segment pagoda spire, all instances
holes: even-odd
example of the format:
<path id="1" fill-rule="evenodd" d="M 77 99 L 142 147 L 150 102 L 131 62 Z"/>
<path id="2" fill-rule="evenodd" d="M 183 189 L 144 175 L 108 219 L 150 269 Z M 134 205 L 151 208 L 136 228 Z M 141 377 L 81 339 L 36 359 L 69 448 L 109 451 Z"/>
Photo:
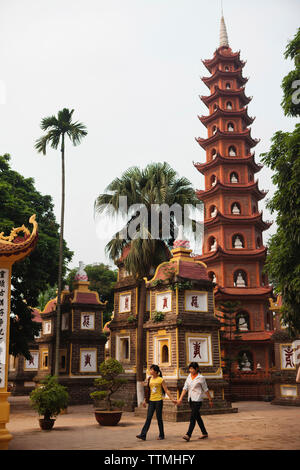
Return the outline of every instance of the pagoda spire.
<path id="1" fill-rule="evenodd" d="M 220 43 L 219 47 L 229 47 L 229 44 L 227 31 L 223 13 L 223 6 L 222 8 L 222 13 L 220 27 Z"/>

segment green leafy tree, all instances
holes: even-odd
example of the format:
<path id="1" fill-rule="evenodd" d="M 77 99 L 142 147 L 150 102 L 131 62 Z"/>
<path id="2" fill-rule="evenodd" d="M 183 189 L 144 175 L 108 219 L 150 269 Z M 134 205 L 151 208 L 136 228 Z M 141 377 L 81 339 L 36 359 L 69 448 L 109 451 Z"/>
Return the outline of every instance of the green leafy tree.
<path id="1" fill-rule="evenodd" d="M 69 138 L 73 145 L 76 146 L 80 144 L 82 140 L 87 134 L 86 128 L 81 122 L 72 122 L 72 117 L 74 110 L 64 109 L 59 111 L 57 117 L 53 115 L 42 119 L 40 128 L 47 133 L 36 141 L 35 148 L 45 156 L 48 145 L 56 150 L 60 145 L 62 169 L 61 178 L 61 187 L 62 191 L 61 206 L 60 234 L 59 251 L 58 281 L 57 308 L 57 322 L 56 335 L 55 358 L 55 376 L 59 376 L 59 348 L 60 338 L 61 316 L 61 297 L 62 285 L 64 249 L 63 244 L 64 224 L 65 202 L 65 139 Z"/>
<path id="2" fill-rule="evenodd" d="M 168 246 L 172 245 L 176 235 L 176 229 L 179 223 L 175 216 L 171 216 L 169 226 L 170 230 L 165 230 L 167 221 L 161 215 L 156 213 L 157 205 L 165 204 L 170 207 L 174 204 L 178 204 L 182 209 L 187 204 L 195 205 L 199 203 L 193 188 L 187 179 L 178 177 L 177 173 L 166 162 L 162 163 L 151 163 L 143 170 L 138 167 L 133 167 L 124 172 L 122 176 L 114 179 L 106 189 L 105 193 L 99 195 L 95 203 L 95 213 L 102 213 L 112 216 L 127 217 L 126 226 L 119 231 L 107 245 L 106 250 L 113 262 L 119 259 L 125 246 L 130 245 L 130 250 L 124 261 L 125 269 L 137 280 L 139 297 L 138 302 L 137 347 L 137 360 L 136 369 L 138 404 L 142 401 L 143 387 L 143 328 L 146 305 L 146 287 L 144 278 L 149 276 L 160 263 L 171 258 Z M 158 221 L 157 237 L 152 237 L 150 230 L 155 216 Z M 120 197 L 127 197 L 128 213 L 121 203 Z M 137 234 L 132 235 L 128 229 L 136 225 Z"/>
<path id="3" fill-rule="evenodd" d="M 285 115 L 295 117 L 300 115 L 300 28 L 299 28 L 293 40 L 288 43 L 284 56 L 286 59 L 290 59 L 294 61 L 294 69 L 290 71 L 288 75 L 284 77 L 282 83 L 283 95 L 283 99 L 281 104 L 283 108 Z"/>
<path id="4" fill-rule="evenodd" d="M 38 301 L 36 307 L 41 311 L 43 311 L 48 302 L 52 299 L 56 297 L 57 293 L 57 285 L 53 286 L 50 286 L 48 283 L 47 289 L 39 294 L 38 299 Z"/>
<path id="5" fill-rule="evenodd" d="M 69 399 L 69 395 L 66 388 L 58 383 L 56 377 L 49 375 L 44 379 L 38 387 L 31 392 L 30 397 L 31 404 L 32 408 L 36 410 L 40 416 L 44 416 L 44 419 L 48 420 L 56 416 L 63 410 L 67 408 L 68 403 Z"/>
<path id="6" fill-rule="evenodd" d="M 100 378 L 95 379 L 94 385 L 98 390 L 90 394 L 91 398 L 93 399 L 97 406 L 102 400 L 105 401 L 106 407 L 109 412 L 115 407 L 121 409 L 124 404 L 124 400 L 112 400 L 112 395 L 116 393 L 120 388 L 128 382 L 126 378 L 119 377 L 120 374 L 124 374 L 124 370 L 122 364 L 115 359 L 111 358 L 100 364 L 99 368 Z"/>
<path id="7" fill-rule="evenodd" d="M 59 227 L 55 220 L 51 196 L 43 195 L 36 190 L 33 178 L 26 178 L 10 168 L 10 154 L 4 154 L 0 159 L 0 231 L 9 234 L 13 227 L 21 227 L 23 224 L 29 228 L 28 221 L 31 215 L 36 214 L 36 219 L 38 223 L 38 242 L 32 253 L 25 259 L 13 265 L 12 276 L 11 307 L 12 316 L 10 324 L 10 354 L 15 355 L 22 354 L 26 359 L 30 359 L 29 344 L 39 332 L 39 324 L 33 321 L 32 307 L 37 306 L 40 292 L 46 290 L 48 285 L 54 286 L 57 281 L 59 237 Z M 71 259 L 73 254 L 64 242 L 63 274 L 65 273 L 67 264 Z"/>
<path id="8" fill-rule="evenodd" d="M 117 280 L 117 270 L 112 270 L 109 266 L 102 263 L 94 263 L 96 264 L 86 265 L 85 268 L 90 284 L 89 288 L 93 291 L 97 291 L 99 295 L 100 301 L 108 301 L 104 315 L 104 323 L 110 320 L 112 312 L 114 308 L 114 287 Z M 69 285 L 70 290 L 74 290 L 73 289 L 74 280 L 77 270 L 76 268 L 71 270 L 65 282 Z"/>
<path id="9" fill-rule="evenodd" d="M 281 310 L 281 318 L 288 328 L 291 335 L 296 337 L 300 332 L 300 196 L 300 124 L 296 124 L 294 132 L 287 132 L 279 131 L 274 134 L 269 152 L 262 154 L 262 162 L 272 169 L 274 173 L 272 179 L 277 189 L 272 199 L 268 202 L 267 206 L 276 216 L 277 231 L 270 239 L 268 245 L 268 254 L 265 268 L 275 288 L 275 292 L 283 294 L 283 306 Z M 297 98 L 293 87 L 294 79 L 298 78 L 298 86 L 300 90 L 300 28 L 294 39 L 290 41 L 286 49 L 285 57 L 294 59 L 295 69 L 283 79 L 282 86 L 284 93 L 282 105 L 286 115 L 293 116 L 300 116 L 300 91 Z"/>

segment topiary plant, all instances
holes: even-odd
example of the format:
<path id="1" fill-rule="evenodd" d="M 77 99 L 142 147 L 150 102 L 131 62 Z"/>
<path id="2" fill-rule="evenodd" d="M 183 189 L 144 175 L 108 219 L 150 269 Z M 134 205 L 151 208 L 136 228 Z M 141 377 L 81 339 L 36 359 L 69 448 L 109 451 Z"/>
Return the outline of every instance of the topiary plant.
<path id="1" fill-rule="evenodd" d="M 41 385 L 40 385 L 30 393 L 30 397 L 31 403 L 32 408 L 36 410 L 40 416 L 43 416 L 45 420 L 49 420 L 50 418 L 58 415 L 62 410 L 67 408 L 69 397 L 66 387 L 59 384 L 55 376 L 48 375 L 45 379 L 41 381 Z"/>
<path id="2" fill-rule="evenodd" d="M 127 383 L 127 379 L 117 377 L 124 372 L 122 364 L 118 361 L 116 359 L 110 358 L 100 364 L 99 370 L 101 378 L 96 378 L 94 384 L 98 391 L 93 392 L 89 395 L 94 401 L 96 405 L 102 400 L 105 402 L 107 411 L 111 411 L 115 408 L 121 409 L 124 405 L 125 402 L 121 400 L 111 400 L 112 395 L 120 389 L 123 385 Z"/>

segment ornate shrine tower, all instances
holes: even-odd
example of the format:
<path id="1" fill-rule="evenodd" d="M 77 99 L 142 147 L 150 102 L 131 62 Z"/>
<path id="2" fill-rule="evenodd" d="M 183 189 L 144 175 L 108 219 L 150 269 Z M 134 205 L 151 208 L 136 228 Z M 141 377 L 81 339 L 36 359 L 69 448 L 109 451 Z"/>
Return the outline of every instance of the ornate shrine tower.
<path id="1" fill-rule="evenodd" d="M 202 256 L 196 257 L 207 265 L 210 278 L 215 282 L 216 301 L 240 301 L 240 309 L 236 317 L 236 327 L 240 334 L 240 339 L 235 342 L 235 350 L 239 359 L 234 366 L 234 372 L 244 380 L 246 376 L 252 380 L 253 388 L 248 382 L 244 388 L 237 385 L 235 391 L 240 399 L 258 399 L 262 389 L 258 387 L 258 378 L 265 379 L 269 369 L 273 364 L 273 348 L 270 338 L 273 328 L 273 318 L 267 304 L 272 290 L 263 271 L 267 248 L 263 244 L 262 233 L 270 227 L 271 223 L 263 221 L 262 214 L 257 205 L 266 195 L 266 191 L 260 190 L 254 176 L 263 166 L 255 162 L 253 149 L 259 141 L 251 136 L 250 126 L 255 119 L 248 116 L 247 104 L 252 100 L 245 93 L 245 85 L 248 79 L 243 76 L 242 72 L 245 62 L 240 59 L 240 52 L 233 52 L 229 46 L 225 22 L 222 15 L 220 34 L 220 43 L 212 59 L 202 61 L 211 75 L 202 79 L 210 92 L 209 96 L 201 96 L 201 99 L 208 109 L 208 115 L 198 118 L 207 129 L 208 137 L 195 139 L 206 152 L 206 162 L 193 164 L 205 178 L 205 190 L 197 190 L 197 196 L 203 201 L 205 210 L 204 221 L 204 238 Z M 226 338 L 222 345 L 223 352 L 226 356 Z"/>

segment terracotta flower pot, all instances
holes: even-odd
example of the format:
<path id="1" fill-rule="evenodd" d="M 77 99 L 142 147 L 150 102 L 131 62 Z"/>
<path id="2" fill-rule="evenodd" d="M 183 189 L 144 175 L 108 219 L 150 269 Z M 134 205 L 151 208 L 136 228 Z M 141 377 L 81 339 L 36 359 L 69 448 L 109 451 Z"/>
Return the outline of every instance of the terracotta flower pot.
<path id="1" fill-rule="evenodd" d="M 121 418 L 122 414 L 122 411 L 115 410 L 113 411 L 109 411 L 95 410 L 95 416 L 98 423 L 103 426 L 116 426 L 119 422 Z"/>
<path id="2" fill-rule="evenodd" d="M 39 424 L 41 429 L 44 430 L 51 430 L 53 428 L 55 421 L 55 419 L 46 419 L 43 418 L 39 419 Z"/>

